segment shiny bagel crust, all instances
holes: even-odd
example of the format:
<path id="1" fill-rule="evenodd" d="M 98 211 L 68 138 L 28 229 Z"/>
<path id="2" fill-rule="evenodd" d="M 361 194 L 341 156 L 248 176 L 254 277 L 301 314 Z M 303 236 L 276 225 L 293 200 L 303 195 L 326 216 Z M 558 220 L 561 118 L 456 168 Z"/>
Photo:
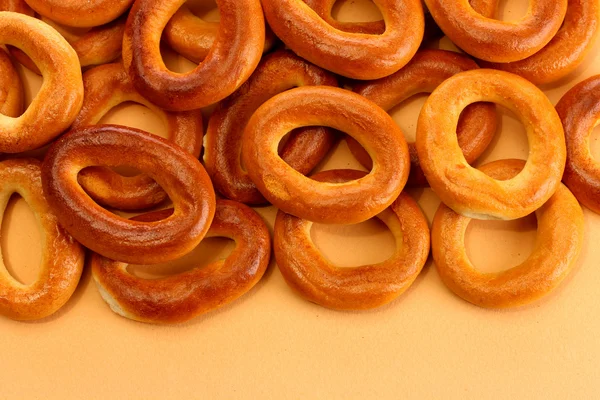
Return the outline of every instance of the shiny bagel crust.
<path id="1" fill-rule="evenodd" d="M 186 254 L 196 247 L 206 233 L 214 215 L 215 205 L 215 194 L 209 178 L 201 164 L 193 156 L 164 139 L 136 129 L 114 125 L 99 125 L 74 130 L 57 140 L 49 149 L 43 164 L 42 173 L 44 192 L 61 225 L 84 246 L 106 257 L 119 261 L 140 264 L 150 264 L 170 261 Z M 104 209 L 94 202 L 77 182 L 78 173 L 84 168 L 99 165 L 113 167 L 125 165 L 136 168 L 152 177 L 168 194 L 174 206 L 175 212 L 166 219 L 157 222 L 145 223 L 127 220 Z"/>
<path id="2" fill-rule="evenodd" d="M 244 133 L 242 151 L 243 162 L 252 180 L 266 199 L 283 211 L 301 218 L 320 223 L 358 223 L 370 218 L 387 208 L 399 195 L 407 180 L 409 168 L 408 148 L 402 132 L 387 113 L 370 100 L 346 90 L 324 86 L 306 86 L 286 91 L 268 100 L 254 113 L 247 125 Z M 278 146 L 281 139 L 293 129 L 307 126 L 324 126 L 339 130 L 355 138 L 367 151 L 374 161 L 373 169 L 365 177 L 345 183 L 330 183 L 314 181 L 292 168 L 278 156 Z"/>
<path id="3" fill-rule="evenodd" d="M 253 113 L 268 99 L 286 90 L 307 85 L 324 85 L 337 86 L 337 81 L 334 75 L 301 59 L 289 51 L 283 50 L 265 56 L 252 76 L 239 90 L 221 103 L 211 116 L 207 130 L 204 154 L 205 165 L 216 189 L 227 198 L 249 204 L 264 204 L 266 201 L 241 165 L 241 155 L 244 129 Z M 294 169 L 303 174 L 308 174 L 326 155 L 335 141 L 335 135 L 331 130 L 320 127 L 312 127 L 293 132 L 281 151 L 282 159 Z"/>
<path id="4" fill-rule="evenodd" d="M 96 124 L 114 107 L 125 102 L 134 102 L 145 106 L 162 119 L 167 128 L 168 139 L 197 158 L 200 154 L 202 145 L 203 129 L 202 115 L 199 110 L 183 112 L 170 112 L 162 110 L 140 95 L 135 89 L 121 63 L 116 63 L 99 66 L 87 71 L 83 76 L 85 96 L 83 106 L 80 113 L 73 123 L 72 130 Z M 156 182 L 146 175 L 139 175 L 131 177 L 124 177 L 108 168 L 99 166 L 87 168 L 81 171 L 78 178 L 79 182 L 86 192 L 97 202 L 102 205 L 123 210 L 138 210 L 147 208 L 157 205 L 166 199 L 167 195 L 164 191 Z"/>
<path id="5" fill-rule="evenodd" d="M 450 290 L 465 300 L 482 307 L 499 308 L 520 306 L 536 300 L 548 294 L 558 286 L 574 267 L 579 256 L 583 241 L 584 227 L 583 212 L 576 199 L 564 185 L 560 184 L 551 198 L 536 211 L 538 224 L 536 244 L 532 254 L 520 265 L 498 273 L 484 273 L 477 271 L 470 261 L 465 248 L 465 233 L 470 219 L 457 214 L 442 203 L 435 216 L 432 228 L 432 253 L 438 271 L 442 280 Z M 525 164 L 523 160 L 500 160 L 482 166 L 481 170 L 498 180 L 511 179 L 519 173 Z"/>
<path id="6" fill-rule="evenodd" d="M 143 322 L 158 323 L 175 323 L 185 321 L 229 303 L 246 293 L 261 279 L 269 264 L 271 249 L 269 230 L 260 216 L 250 208 L 240 203 L 227 200 L 218 200 L 216 204 L 216 213 L 206 237 L 225 237 L 235 241 L 235 249 L 226 259 L 213 262 L 208 265 L 164 278 L 158 279 L 144 279 L 136 277 L 127 271 L 127 264 L 114 261 L 96 254 L 92 256 L 92 270 L 93 276 L 103 298 L 114 312 L 127 318 Z M 149 222 L 162 219 L 170 214 L 172 209 L 136 216 L 134 220 Z"/>
<path id="7" fill-rule="evenodd" d="M 80 0 L 25 0 L 29 6 L 39 14 L 65 26 L 84 28 L 96 27 L 113 21 L 126 12 L 135 0 L 88 0 L 84 1 Z"/>
<path id="8" fill-rule="evenodd" d="M 561 122 L 553 106 L 543 92 L 523 78 L 506 72 L 486 69 L 480 69 L 459 73 L 448 79 L 434 90 L 421 110 L 417 125 L 416 146 L 422 169 L 431 187 L 443 202 L 459 214 L 476 219 L 516 219 L 526 216 L 542 206 L 552 195 L 559 185 L 564 171 L 566 155 L 565 139 Z M 455 130 L 460 114 L 467 105 L 480 101 L 495 102 L 513 111 L 524 125 L 530 148 L 528 160 L 523 171 L 513 178 L 505 181 L 499 181 L 472 167 L 467 163 L 458 144 Z"/>

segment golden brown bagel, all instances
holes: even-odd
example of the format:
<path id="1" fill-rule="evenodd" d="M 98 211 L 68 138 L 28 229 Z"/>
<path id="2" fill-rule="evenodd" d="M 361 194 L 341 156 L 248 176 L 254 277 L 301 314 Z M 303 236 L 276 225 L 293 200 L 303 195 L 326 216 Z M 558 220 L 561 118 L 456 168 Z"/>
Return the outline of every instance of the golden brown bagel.
<path id="1" fill-rule="evenodd" d="M 478 306 L 496 308 L 521 306 L 546 295 L 559 285 L 572 269 L 576 262 L 582 246 L 584 229 L 583 213 L 576 199 L 564 185 L 560 184 L 553 196 L 536 211 L 538 226 L 538 233 L 534 250 L 527 260 L 514 268 L 498 273 L 482 273 L 477 271 L 468 258 L 464 242 L 465 232 L 470 221 L 468 217 L 461 216 L 442 204 L 435 215 L 432 228 L 432 251 L 434 260 L 443 282 L 457 295 Z M 501 160 L 481 166 L 481 170 L 498 180 L 508 180 L 517 175 L 526 163 L 521 160 Z"/>
<path id="2" fill-rule="evenodd" d="M 285 212 L 310 221 L 325 223 L 358 223 L 370 218 L 387 208 L 397 197 L 406 183 L 409 167 L 408 148 L 402 132 L 387 113 L 372 102 L 350 91 L 326 86 L 306 86 L 286 91 L 266 101 L 253 115 L 247 125 L 244 133 L 242 151 L 243 162 L 252 180 L 266 199 Z M 285 134 L 294 129 L 302 126 L 326 126 L 345 132 L 359 141 L 374 160 L 373 169 L 365 177 L 345 183 L 316 182 L 290 167 L 278 154 L 278 144 Z"/>
<path id="3" fill-rule="evenodd" d="M 209 178 L 201 164 L 193 156 L 162 138 L 131 128 L 113 125 L 101 125 L 74 130 L 57 140 L 50 148 L 44 161 L 42 173 L 44 192 L 62 226 L 85 246 L 98 253 L 114 260 L 140 264 L 149 264 L 169 261 L 183 256 L 197 246 L 207 232 L 215 211 L 215 195 Z M 168 194 L 174 205 L 174 214 L 164 220 L 148 223 L 130 221 L 101 208 L 86 194 L 77 181 L 77 175 L 84 168 L 97 165 L 112 167 L 126 165 L 136 168 L 152 177 Z"/>
<path id="4" fill-rule="evenodd" d="M 223 101 L 213 113 L 209 121 L 206 137 L 204 156 L 205 165 L 216 189 L 227 198 L 249 204 L 264 204 L 266 201 L 241 165 L 242 142 L 244 129 L 253 113 L 268 99 L 284 91 L 298 86 L 311 85 L 326 85 L 337 86 L 337 80 L 333 75 L 301 59 L 289 51 L 282 50 L 265 56 L 249 80 L 229 98 Z M 327 128 L 315 127 L 292 133 L 281 152 L 282 159 L 294 169 L 303 174 L 309 173 L 323 158 L 334 143 L 335 135 Z"/>
<path id="5" fill-rule="evenodd" d="M 5 51 L 0 49 L 0 114 L 15 118 L 21 114 L 23 107 L 23 89 L 20 77 Z"/>
<path id="6" fill-rule="evenodd" d="M 591 154 L 589 144 L 591 134 L 594 128 L 600 121 L 600 75 L 596 75 L 576 85 L 563 96 L 556 107 L 564 128 L 567 146 L 567 159 L 563 181 L 581 203 L 595 212 L 600 214 L 600 166 Z"/>
<path id="7" fill-rule="evenodd" d="M 523 60 L 509 63 L 483 63 L 484 67 L 502 70 L 520 75 L 537 85 L 552 83 L 566 76 L 578 67 L 586 57 L 596 41 L 600 27 L 600 2 L 596 0 L 568 0 L 567 12 L 563 24 L 560 29 L 550 42 L 538 52 Z"/>
<path id="8" fill-rule="evenodd" d="M 389 76 L 378 80 L 358 84 L 353 87 L 353 91 L 371 100 L 387 111 L 418 93 L 430 93 L 445 80 L 457 73 L 478 68 L 477 64 L 466 56 L 453 52 L 441 50 L 420 50 L 406 67 Z M 488 146 L 496 131 L 497 119 L 495 105 L 488 103 L 476 103 L 468 106 L 461 115 L 458 122 L 457 133 L 458 143 L 465 157 L 466 161 L 470 164 L 476 160 Z M 409 142 L 409 150 L 411 161 L 411 166 L 407 186 L 412 187 L 418 187 L 429 186 L 420 166 L 415 144 Z M 347 137 L 347 143 L 352 153 L 363 166 L 369 170 L 372 166 L 372 162 L 368 154 L 354 139 Z"/>
<path id="9" fill-rule="evenodd" d="M 199 63 L 206 57 L 217 38 L 219 27 L 219 23 L 206 21 L 192 13 L 189 7 L 184 4 L 177 11 L 169 21 L 166 26 L 163 35 L 163 40 L 175 51 L 192 62 Z M 266 52 L 273 48 L 277 41 L 276 37 L 268 26 L 265 26 L 265 42 L 263 52 Z"/>
<path id="10" fill-rule="evenodd" d="M 164 64 L 160 50 L 160 39 L 165 25 L 186 0 L 138 0 L 134 4 L 130 12 L 125 31 L 123 46 L 123 61 L 135 87 L 142 95 L 161 107 L 169 110 L 178 111 L 197 109 L 218 102 L 232 93 L 248 79 L 258 64 L 262 55 L 265 37 L 265 26 L 260 0 L 217 0 L 220 13 L 220 20 L 218 37 L 204 61 L 193 70 L 186 73 L 176 73 L 168 70 Z"/>
<path id="11" fill-rule="evenodd" d="M 376 79 L 392 74 L 407 64 L 418 49 L 423 37 L 424 27 L 423 7 L 420 0 L 373 0 L 383 15 L 386 31 L 379 35 L 345 32 L 331 26 L 306 4 L 301 0 L 263 0 L 263 7 L 268 23 L 278 37 L 292 50 L 301 57 L 321 67 L 346 77 L 356 79 Z"/>
<path id="12" fill-rule="evenodd" d="M 45 145 L 68 128 L 79 112 L 83 101 L 83 88 L 81 72 L 76 54 L 72 48 L 58 32 L 46 24 L 34 18 L 14 12 L 0 12 L 0 44 L 12 45 L 25 51 L 36 63 L 40 69 L 44 80 L 41 88 L 25 112 L 17 118 L 0 115 L 0 152 L 15 153 L 35 149 Z"/>
<path id="13" fill-rule="evenodd" d="M 200 154 L 203 132 L 202 116 L 200 110 L 183 112 L 167 112 L 157 107 L 138 93 L 130 82 L 128 75 L 120 63 L 116 63 L 96 67 L 86 72 L 83 77 L 84 85 L 84 103 L 80 113 L 73 123 L 72 129 L 76 129 L 97 124 L 106 113 L 119 104 L 126 102 L 136 102 L 147 107 L 161 118 L 167 127 L 168 139 L 197 158 Z M 86 192 L 97 202 L 102 205 L 125 210 L 139 210 L 154 206 L 165 200 L 167 196 L 163 189 L 147 175 L 139 175 L 131 177 L 124 177 L 105 167 L 91 167 L 82 170 L 78 177 L 79 182 Z"/>
<path id="14" fill-rule="evenodd" d="M 344 310 L 357 310 L 379 307 L 395 299 L 413 283 L 427 260 L 429 254 L 430 238 L 428 225 L 425 217 L 416 202 L 408 194 L 402 193 L 388 208 L 376 216 L 386 224 L 396 239 L 397 251 L 387 260 L 381 263 L 350 268 L 337 267 L 325 258 L 312 241 L 310 233 L 312 222 L 300 219 L 279 210 L 274 227 L 274 248 L 277 264 L 287 283 L 307 300 L 329 308 Z M 360 179 L 366 173 L 353 170 L 329 170 L 312 176 L 316 181 L 338 183 Z"/>
<path id="15" fill-rule="evenodd" d="M 493 62 L 511 62 L 525 59 L 542 49 L 555 35 L 563 22 L 567 7 L 567 0 L 531 0 L 528 12 L 520 21 L 514 22 L 501 21 L 485 17 L 473 9 L 468 0 L 424 0 L 431 14 L 439 26 L 444 32 L 456 45 L 469 54 L 480 59 Z"/>
<path id="16" fill-rule="evenodd" d="M 32 159 L 15 159 L 0 162 L 0 224 L 7 205 L 12 194 L 17 193 L 25 200 L 34 214 L 42 231 L 42 254 L 41 265 L 35 282 L 25 285 L 14 279 L 5 268 L 4 262 L 0 261 L 0 314 L 16 320 L 28 320 L 41 319 L 54 313 L 67 302 L 77 287 L 83 268 L 85 251 L 59 224 L 56 217 L 45 198 L 42 190 L 40 162 Z"/>
<path id="17" fill-rule="evenodd" d="M 270 236 L 267 226 L 257 213 L 243 204 L 227 200 L 217 200 L 216 213 L 206 237 L 225 237 L 234 240 L 236 247 L 226 259 L 213 262 L 201 268 L 195 268 L 188 271 L 161 279 L 141 279 L 127 272 L 127 264 L 114 261 L 96 254 L 92 258 L 92 272 L 101 295 L 115 313 L 134 320 L 153 323 L 173 323 L 185 321 L 229 303 L 246 293 L 261 279 L 269 263 L 271 249 Z M 150 222 L 161 219 L 169 215 L 172 210 L 166 210 L 138 216 L 134 220 Z"/>
<path id="18" fill-rule="evenodd" d="M 480 69 L 459 73 L 448 79 L 434 90 L 422 108 L 417 124 L 416 147 L 423 171 L 431 187 L 444 203 L 458 213 L 471 218 L 484 219 L 515 219 L 523 217 L 536 210 L 550 198 L 560 183 L 564 169 L 566 154 L 564 134 L 560 119 L 551 103 L 542 91 L 523 78 L 506 72 L 486 69 Z M 495 102 L 513 111 L 524 125 L 530 148 L 528 160 L 523 171 L 513 178 L 505 181 L 496 180 L 470 166 L 466 161 L 458 144 L 455 129 L 461 112 L 470 104 L 482 101 Z"/>
<path id="19" fill-rule="evenodd" d="M 113 21 L 126 12 L 134 0 L 30 0 L 25 0 L 31 8 L 41 15 L 66 26 L 84 28 L 95 27 L 106 24 Z"/>

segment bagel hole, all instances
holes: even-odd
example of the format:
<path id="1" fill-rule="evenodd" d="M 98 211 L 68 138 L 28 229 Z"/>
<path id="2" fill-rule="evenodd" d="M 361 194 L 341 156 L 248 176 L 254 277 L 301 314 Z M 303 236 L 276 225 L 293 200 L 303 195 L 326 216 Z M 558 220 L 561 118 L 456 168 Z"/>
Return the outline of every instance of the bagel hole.
<path id="1" fill-rule="evenodd" d="M 13 58 L 12 57 L 13 64 L 17 71 L 23 86 L 23 91 L 24 95 L 23 100 L 23 106 L 21 115 L 24 113 L 32 102 L 37 96 L 41 88 L 43 82 L 43 78 L 25 67 Z"/>
<path id="2" fill-rule="evenodd" d="M 189 72 L 193 70 L 197 67 L 197 64 L 191 61 L 180 55 L 169 47 L 167 44 L 161 43 L 160 49 L 162 57 L 166 67 L 171 71 L 178 73 L 185 73 Z"/>
<path id="3" fill-rule="evenodd" d="M 7 271 L 14 279 L 21 283 L 26 285 L 34 283 L 38 277 L 42 255 L 41 237 L 38 222 L 33 212 L 25 200 L 19 194 L 13 194 L 10 199 L 4 213 L 1 228 L 1 248 L 3 261 Z"/>
<path id="4" fill-rule="evenodd" d="M 204 267 L 213 262 L 227 258 L 231 253 L 235 247 L 235 242 L 229 238 L 217 237 L 212 238 L 206 238 L 192 251 L 179 259 L 166 263 L 151 265 L 136 265 L 132 264 L 128 265 L 127 270 L 130 274 L 143 279 L 158 279 L 163 278 L 195 269 Z"/>
<path id="5" fill-rule="evenodd" d="M 370 0 L 338 0 L 332 8 L 331 15 L 334 19 L 343 22 L 365 22 L 378 21 L 383 19 L 383 16 L 377 6 Z"/>
<path id="6" fill-rule="evenodd" d="M 355 267 L 383 262 L 390 258 L 394 254 L 396 244 L 394 236 L 385 224 L 376 217 L 361 223 L 349 225 L 334 225 L 313 223 L 310 231 L 312 240 L 325 258 L 338 267 Z"/>
<path id="7" fill-rule="evenodd" d="M 522 20 L 527 14 L 530 4 L 530 0 L 499 0 L 498 6 L 495 17 L 499 20 L 507 22 L 516 22 Z"/>
<path id="8" fill-rule="evenodd" d="M 465 236 L 465 244 L 468 257 L 475 268 L 482 273 L 494 273 L 507 270 L 521 264 L 531 255 L 534 248 L 537 234 L 537 220 L 534 213 L 523 218 L 509 221 L 470 220 Z"/>
<path id="9" fill-rule="evenodd" d="M 487 148 L 474 164 L 477 166 L 501 159 L 516 159 L 527 160 L 529 153 L 529 145 L 525 127 L 517 116 L 510 110 L 502 106 L 497 105 L 497 112 L 499 116 L 497 130 L 491 142 Z"/>
<path id="10" fill-rule="evenodd" d="M 349 150 L 346 140 L 338 140 L 329 152 L 324 158 L 313 170 L 311 174 L 327 170 L 340 169 L 353 169 L 361 171 L 367 171 L 367 169 L 358 162 Z"/>
<path id="11" fill-rule="evenodd" d="M 600 121 L 599 119 L 598 123 L 592 131 L 589 141 L 590 145 L 590 152 L 592 156 L 595 160 L 600 160 Z"/>
<path id="12" fill-rule="evenodd" d="M 192 13 L 200 18 L 205 21 L 210 22 L 220 22 L 220 15 L 219 10 L 217 4 L 215 0 L 188 0 L 186 3 Z"/>
<path id="13" fill-rule="evenodd" d="M 397 105 L 388 111 L 390 115 L 403 132 L 407 142 L 414 142 L 416 138 L 416 128 L 419 115 L 422 108 L 429 96 L 429 93 L 419 93 L 410 97 Z"/>

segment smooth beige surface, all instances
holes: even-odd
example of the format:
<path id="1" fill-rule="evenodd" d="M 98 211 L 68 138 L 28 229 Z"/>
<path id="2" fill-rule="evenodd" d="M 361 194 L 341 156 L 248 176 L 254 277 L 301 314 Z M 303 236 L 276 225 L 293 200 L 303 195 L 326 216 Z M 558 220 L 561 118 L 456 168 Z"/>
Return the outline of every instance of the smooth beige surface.
<path id="1" fill-rule="evenodd" d="M 410 290 L 387 307 L 367 312 L 335 312 L 304 301 L 287 287 L 274 263 L 264 278 L 249 294 L 232 304 L 182 325 L 162 327 L 133 322 L 113 314 L 99 295 L 87 269 L 75 296 L 55 316 L 29 324 L 0 318 L 0 398 L 85 399 L 247 398 L 252 399 L 467 399 L 597 398 L 600 391 L 600 267 L 600 217 L 585 209 L 586 237 L 581 259 L 575 269 L 558 290 L 540 302 L 519 310 L 491 311 L 475 307 L 453 295 L 440 281 L 431 260 Z M 467 237 L 468 252 L 477 267 L 487 272 L 510 268 L 527 258 L 535 239 L 535 218 L 530 217 L 514 222 L 472 222 Z M 383 225 L 371 220 L 357 226 L 317 226 L 312 232 L 317 243 L 332 260 L 347 266 L 383 260 L 392 253 L 393 238 Z M 26 282 L 34 276 L 40 255 L 39 235 L 35 231 L 35 221 L 23 200 L 12 201 L 2 228 L 2 248 L 9 270 Z M 503 116 L 502 132 L 479 162 L 509 157 L 526 158 L 528 149 L 521 125 L 510 116 Z M 161 123 L 144 108 L 124 106 L 103 120 L 128 124 L 162 133 Z M 583 67 L 562 84 L 545 90 L 554 104 L 569 87 L 591 75 L 600 73 L 600 45 Z M 409 136 L 413 134 L 422 97 L 395 111 L 394 118 Z M 226 240 L 212 240 L 187 259 L 197 256 L 204 264 L 232 247 Z M 342 142 L 323 168 L 358 167 Z M 411 191 L 431 220 L 437 206 L 436 197 L 428 189 Z M 350 19 L 369 14 L 361 12 L 359 0 L 339 8 L 340 19 Z M 502 10 L 505 19 L 521 14 L 527 2 L 518 0 L 507 2 L 511 8 Z M 161 267 L 158 275 L 186 268 L 183 262 L 171 267 Z M 39 86 L 39 80 L 26 72 L 30 93 Z M 258 210 L 272 224 L 276 210 L 265 208 Z M 597 133 L 591 140 L 595 155 L 600 155 Z M 135 267 L 136 274 L 152 276 L 148 268 Z M 171 59 L 170 63 L 184 67 L 186 63 Z"/>

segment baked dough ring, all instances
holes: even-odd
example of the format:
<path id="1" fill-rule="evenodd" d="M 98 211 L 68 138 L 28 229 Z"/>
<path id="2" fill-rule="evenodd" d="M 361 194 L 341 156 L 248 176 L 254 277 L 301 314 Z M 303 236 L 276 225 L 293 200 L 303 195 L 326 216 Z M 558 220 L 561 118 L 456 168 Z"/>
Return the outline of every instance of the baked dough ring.
<path id="1" fill-rule="evenodd" d="M 467 0 L 424 0 L 431 14 L 439 26 L 444 32 L 456 45 L 469 54 L 480 59 L 493 62 L 511 62 L 525 59 L 542 49 L 555 36 L 562 24 L 566 13 L 567 5 L 567 0 L 530 0 L 528 13 L 520 21 L 510 22 L 491 19 L 483 16 L 473 9 Z"/>
<path id="2" fill-rule="evenodd" d="M 114 261 L 96 254 L 92 256 L 92 272 L 98 288 L 103 298 L 115 313 L 127 318 L 143 322 L 158 323 L 175 323 L 185 321 L 229 303 L 246 293 L 261 279 L 269 263 L 271 250 L 269 230 L 260 216 L 250 208 L 240 203 L 227 200 L 217 200 L 215 216 L 206 237 L 225 237 L 235 241 L 236 247 L 226 259 L 213 262 L 208 265 L 161 279 L 141 279 L 127 272 L 127 264 Z M 134 220 L 155 221 L 168 216 L 172 210 L 165 210 L 136 217 Z"/>
<path id="3" fill-rule="evenodd" d="M 167 24 L 164 30 L 163 39 L 173 50 L 187 59 L 198 64 L 206 57 L 217 38 L 219 27 L 219 22 L 212 22 L 206 21 L 192 13 L 188 6 L 184 4 L 180 7 Z M 277 38 L 269 27 L 265 25 L 265 41 L 263 53 L 265 53 L 272 49 L 277 42 Z"/>
<path id="4" fill-rule="evenodd" d="M 9 57 L 4 50 L 0 50 L 0 114 L 15 118 L 21 114 L 23 106 L 23 89 L 21 80 Z"/>
<path id="5" fill-rule="evenodd" d="M 578 84 L 568 91 L 559 102 L 556 107 L 563 124 L 567 143 L 567 161 L 563 181 L 569 188 L 581 203 L 595 212 L 600 214 L 600 165 L 592 156 L 590 150 L 590 136 L 595 126 L 600 123 L 600 75 L 596 75 Z"/>
<path id="6" fill-rule="evenodd" d="M 241 165 L 242 140 L 244 129 L 253 113 L 267 100 L 279 93 L 298 86 L 311 85 L 326 85 L 337 86 L 337 80 L 333 75 L 307 62 L 288 51 L 283 50 L 265 56 L 249 80 L 236 92 L 221 103 L 211 116 L 207 130 L 204 154 L 205 166 L 212 180 L 216 190 L 228 198 L 248 204 L 264 204 L 266 201 Z M 282 159 L 294 169 L 303 174 L 308 174 L 325 156 L 335 141 L 335 135 L 331 130 L 320 127 L 313 127 L 292 133 L 281 152 Z"/>
<path id="7" fill-rule="evenodd" d="M 94 68 L 86 72 L 83 77 L 84 83 L 84 103 L 80 113 L 72 125 L 72 129 L 76 129 L 97 124 L 106 113 L 119 104 L 130 101 L 138 103 L 147 107 L 161 118 L 167 127 L 169 140 L 176 144 L 197 158 L 200 154 L 202 143 L 203 130 L 202 117 L 200 110 L 175 113 L 163 111 L 147 100 L 138 93 L 130 82 L 128 75 L 120 63 L 115 63 Z M 166 199 L 167 195 L 161 187 L 153 180 L 149 176 L 141 174 L 133 177 L 124 177 L 106 167 L 91 167 L 82 170 L 78 177 L 79 182 L 86 192 L 97 202 L 102 205 L 123 210 L 138 210 L 147 208 L 157 205 Z"/>
<path id="8" fill-rule="evenodd" d="M 573 268 L 579 255 L 583 241 L 584 227 L 583 212 L 576 199 L 564 185 L 560 184 L 553 196 L 536 212 L 538 223 L 538 232 L 535 247 L 528 259 L 518 266 L 499 273 L 479 273 L 468 259 L 464 242 L 465 232 L 471 219 L 458 215 L 442 203 L 435 216 L 432 228 L 432 251 L 434 260 L 443 282 L 457 295 L 478 306 L 495 308 L 520 306 L 531 302 L 547 294 L 557 287 Z M 501 160 L 481 166 L 481 170 L 499 180 L 507 180 L 518 174 L 525 164 L 522 160 Z"/>
<path id="9" fill-rule="evenodd" d="M 413 96 L 419 93 L 431 93 L 437 86 L 456 73 L 479 68 L 476 63 L 466 56 L 453 52 L 442 50 L 420 50 L 415 56 L 404 68 L 392 75 L 375 81 L 357 84 L 353 87 L 353 91 L 373 101 L 387 111 Z M 460 116 L 457 128 L 457 140 L 466 160 L 469 164 L 473 163 L 485 150 L 494 136 L 497 124 L 497 118 L 495 106 L 489 103 L 476 103 L 468 106 Z M 411 165 L 407 186 L 412 187 L 418 187 L 429 186 L 420 166 L 418 155 L 414 143 L 409 143 L 409 149 Z M 352 137 L 346 137 L 348 145 L 352 153 L 363 166 L 369 170 L 372 166 L 372 161 L 364 149 Z"/>
<path id="10" fill-rule="evenodd" d="M 501 63 L 482 63 L 484 67 L 502 70 L 520 75 L 537 85 L 552 83 L 566 76 L 577 68 L 584 60 L 594 45 L 600 29 L 600 5 L 598 0 L 585 1 L 581 0 L 569 0 L 566 14 L 563 24 L 560 29 L 550 42 L 538 52 L 523 60 L 505 64 Z"/>
<path id="11" fill-rule="evenodd" d="M 515 219 L 523 217 L 536 210 L 550 198 L 560 183 L 564 170 L 566 155 L 565 140 L 561 122 L 553 106 L 544 93 L 524 78 L 502 71 L 480 69 L 460 73 L 443 82 L 429 97 L 422 109 L 417 123 L 416 147 L 423 171 L 432 188 L 442 201 L 456 212 L 468 217 L 480 219 Z M 467 105 L 480 101 L 488 101 L 500 104 L 514 112 L 524 125 L 530 148 L 528 160 L 522 172 L 510 180 L 498 181 L 475 169 L 467 163 L 458 145 L 455 132 L 460 113 Z"/>
<path id="12" fill-rule="evenodd" d="M 31 8 L 41 15 L 66 26 L 84 28 L 95 27 L 106 24 L 113 21 L 126 12 L 135 0 L 25 0 Z"/>
<path id="13" fill-rule="evenodd" d="M 349 78 L 366 80 L 379 78 L 392 74 L 408 63 L 418 49 L 423 38 L 424 26 L 423 8 L 420 0 L 373 0 L 383 14 L 386 27 L 385 32 L 379 35 L 345 32 L 331 26 L 306 4 L 301 0 L 263 0 L 264 12 L 270 26 L 278 37 L 299 56 L 323 68 Z"/>
<path id="14" fill-rule="evenodd" d="M 82 77 L 76 53 L 61 35 L 48 25 L 34 18 L 14 12 L 0 12 L 0 44 L 12 45 L 22 49 L 37 63 L 44 79 L 40 90 L 27 109 L 20 117 L 16 118 L 0 115 L 0 152 L 11 153 L 22 152 L 38 148 L 48 143 L 70 126 L 80 110 L 83 100 L 83 90 Z"/>
<path id="15" fill-rule="evenodd" d="M 28 320 L 41 319 L 54 313 L 67 302 L 77 287 L 84 265 L 84 250 L 59 224 L 56 217 L 45 198 L 42 190 L 40 162 L 33 159 L 14 159 L 0 162 L 0 224 L 12 193 L 18 193 L 27 203 L 34 214 L 41 230 L 42 246 L 41 267 L 35 282 L 27 285 L 20 283 L 11 276 L 0 257 L 0 314 L 16 320 Z"/>
<path id="16" fill-rule="evenodd" d="M 306 86 L 286 91 L 265 102 L 253 115 L 247 125 L 244 134 L 242 150 L 243 162 L 251 178 L 265 198 L 283 211 L 301 218 L 320 223 L 358 223 L 370 218 L 387 208 L 398 196 L 406 183 L 409 167 L 408 148 L 402 132 L 387 113 L 372 102 L 347 90 L 323 86 Z M 331 183 L 317 182 L 297 172 L 278 156 L 278 145 L 283 136 L 292 130 L 304 126 L 326 126 L 345 132 L 359 141 L 374 159 L 373 170 L 363 178 L 345 183 Z"/>
<path id="17" fill-rule="evenodd" d="M 185 0 L 139 0 L 134 3 L 127 22 L 123 45 L 123 62 L 137 90 L 144 96 L 162 108 L 175 111 L 183 111 L 201 108 L 220 101 L 232 93 L 248 79 L 258 64 L 262 55 L 265 37 L 265 26 L 260 0 L 217 0 L 221 18 L 218 37 L 204 61 L 193 70 L 186 73 L 176 73 L 168 70 L 163 61 L 160 51 L 160 39 L 165 26 Z"/>
<path id="18" fill-rule="evenodd" d="M 215 195 L 209 178 L 201 164 L 194 157 L 164 139 L 136 129 L 114 125 L 99 125 L 72 131 L 59 139 L 51 146 L 44 161 L 42 173 L 44 192 L 62 226 L 87 248 L 114 260 L 139 264 L 150 264 L 170 261 L 186 254 L 198 245 L 206 233 L 214 215 L 215 205 Z M 127 220 L 100 207 L 86 194 L 77 181 L 77 175 L 82 169 L 96 164 L 112 167 L 123 165 L 134 167 L 149 175 L 158 182 L 169 195 L 174 205 L 175 213 L 167 219 L 152 223 L 143 223 Z"/>
<path id="19" fill-rule="evenodd" d="M 323 256 L 311 239 L 310 230 L 313 223 L 279 211 L 276 218 L 274 229 L 274 248 L 277 264 L 287 283 L 303 297 L 308 300 L 326 307 L 341 310 L 355 310 L 375 308 L 390 302 L 404 292 L 414 281 L 422 269 L 429 255 L 430 241 L 429 229 L 426 219 L 416 202 L 407 193 L 402 193 L 388 208 L 376 216 L 386 224 L 396 239 L 396 252 L 387 260 L 381 263 L 350 268 L 337 267 Z M 312 178 L 319 181 L 340 183 L 359 179 L 364 176 L 364 172 L 352 170 L 330 170 L 316 174 Z"/>

